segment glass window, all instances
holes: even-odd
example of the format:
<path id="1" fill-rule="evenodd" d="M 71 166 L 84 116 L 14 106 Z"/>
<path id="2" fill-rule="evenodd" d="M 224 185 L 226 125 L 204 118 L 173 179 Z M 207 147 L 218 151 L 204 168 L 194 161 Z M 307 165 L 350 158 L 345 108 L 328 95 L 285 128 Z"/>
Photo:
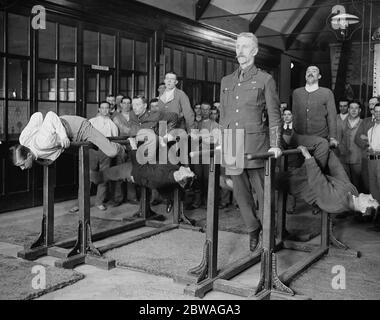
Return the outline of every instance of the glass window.
<path id="1" fill-rule="evenodd" d="M 199 80 L 205 80 L 205 74 L 204 61 L 204 57 L 200 55 L 197 55 L 196 58 L 196 79 Z"/>
<path id="2" fill-rule="evenodd" d="M 1 10 L 0 13 L 0 52 L 4 51 L 4 14 Z"/>
<path id="3" fill-rule="evenodd" d="M 193 79 L 194 79 L 194 70 L 195 72 L 194 63 L 194 54 L 190 53 L 186 53 L 186 78 Z"/>
<path id="4" fill-rule="evenodd" d="M 39 29 L 38 33 L 39 37 L 38 39 L 39 51 L 39 57 L 41 58 L 52 59 L 56 59 L 56 24 L 51 22 L 46 22 L 46 29 Z"/>
<path id="5" fill-rule="evenodd" d="M 29 116 L 29 101 L 9 100 L 8 103 L 8 133 L 11 139 L 17 137 L 21 132 L 28 122 Z"/>
<path id="6" fill-rule="evenodd" d="M 71 66 L 65 66 L 61 65 L 60 67 L 59 65 L 59 100 L 62 101 L 75 101 L 76 99 L 75 75 L 75 67 Z"/>
<path id="7" fill-rule="evenodd" d="M 101 55 L 100 64 L 112 67 L 114 67 L 115 63 L 115 36 L 113 36 L 105 34 L 101 34 L 100 36 L 101 44 Z"/>
<path id="8" fill-rule="evenodd" d="M 216 61 L 212 58 L 208 58 L 207 63 L 207 71 L 208 69 L 207 80 L 210 81 L 215 81 L 215 72 L 214 61 Z"/>
<path id="9" fill-rule="evenodd" d="M 5 74 L 5 66 L 4 59 L 0 57 L 0 98 L 4 98 L 5 96 L 5 90 L 4 86 L 5 82 L 4 80 Z M 1 112 L 0 114 L 1 116 Z"/>
<path id="10" fill-rule="evenodd" d="M 5 131 L 4 128 L 4 115 L 5 105 L 5 101 L 0 99 L 0 137 L 2 137 Z"/>
<path id="11" fill-rule="evenodd" d="M 28 17 L 12 14 L 8 14 L 8 53 L 23 55 L 28 56 L 29 54 L 29 19 Z"/>
<path id="12" fill-rule="evenodd" d="M 133 40 L 121 38 L 121 48 L 120 57 L 121 65 L 121 69 L 132 70 L 133 62 Z"/>
<path id="13" fill-rule="evenodd" d="M 42 113 L 44 116 L 48 113 L 46 112 L 52 111 L 56 113 L 57 112 L 56 107 L 56 102 L 46 101 L 38 101 L 38 111 Z"/>
<path id="14" fill-rule="evenodd" d="M 226 64 L 226 73 L 224 74 L 228 75 L 232 73 L 233 73 L 234 69 L 233 68 L 233 62 L 229 61 L 227 61 Z"/>
<path id="15" fill-rule="evenodd" d="M 145 72 L 147 72 L 147 43 L 145 42 L 136 41 L 135 43 L 136 49 L 135 54 L 136 52 L 135 59 L 135 70 Z"/>
<path id="16" fill-rule="evenodd" d="M 8 59 L 8 99 L 29 99 L 29 63 L 27 60 L 13 59 Z"/>
<path id="17" fill-rule="evenodd" d="M 76 28 L 74 27 L 67 26 L 63 25 L 59 25 L 59 59 L 63 61 L 75 62 L 76 60 Z"/>
<path id="18" fill-rule="evenodd" d="M 65 115 L 75 115 L 76 113 L 76 108 L 75 103 L 60 102 L 59 104 L 58 113 L 60 116 Z"/>
<path id="19" fill-rule="evenodd" d="M 171 65 L 171 50 L 172 49 L 164 47 L 165 63 L 165 73 L 172 70 Z"/>
<path id="20" fill-rule="evenodd" d="M 57 100 L 56 89 L 56 78 L 55 69 L 56 65 L 51 63 L 45 63 L 39 62 L 37 71 L 38 93 L 38 100 L 48 100 L 53 101 Z"/>
<path id="21" fill-rule="evenodd" d="M 100 98 L 99 96 L 100 101 L 106 100 L 106 97 L 110 94 L 112 93 L 112 76 L 107 74 L 101 74 L 99 75 L 100 83 Z"/>
<path id="22" fill-rule="evenodd" d="M 145 90 L 146 84 L 146 78 L 148 78 L 144 75 L 141 75 L 136 77 L 136 85 L 135 94 L 138 95 L 142 95 L 146 96 Z"/>
<path id="23" fill-rule="evenodd" d="M 182 66 L 182 52 L 178 50 L 174 50 L 173 53 L 173 70 L 178 76 L 182 76 L 183 75 Z M 168 71 L 170 71 L 169 69 Z"/>
<path id="24" fill-rule="evenodd" d="M 133 93 L 132 90 L 132 83 L 133 85 L 132 75 L 121 75 L 120 78 L 120 82 L 119 91 L 131 97 Z"/>
<path id="25" fill-rule="evenodd" d="M 89 31 L 85 30 L 84 32 L 83 39 L 83 45 L 84 63 L 87 64 L 92 64 L 97 65 L 98 63 L 98 33 L 96 32 Z"/>
<path id="26" fill-rule="evenodd" d="M 219 82 L 220 82 L 224 74 L 223 72 L 224 70 L 223 65 L 223 61 L 219 59 L 217 59 L 216 62 L 216 81 Z"/>
<path id="27" fill-rule="evenodd" d="M 97 78 L 96 74 L 87 74 L 86 79 L 87 84 L 86 87 L 86 101 L 89 102 L 97 102 Z"/>
<path id="28" fill-rule="evenodd" d="M 98 103 L 87 103 L 86 106 L 86 118 L 89 119 L 90 119 L 96 116 L 98 112 L 98 107 L 99 109 Z"/>

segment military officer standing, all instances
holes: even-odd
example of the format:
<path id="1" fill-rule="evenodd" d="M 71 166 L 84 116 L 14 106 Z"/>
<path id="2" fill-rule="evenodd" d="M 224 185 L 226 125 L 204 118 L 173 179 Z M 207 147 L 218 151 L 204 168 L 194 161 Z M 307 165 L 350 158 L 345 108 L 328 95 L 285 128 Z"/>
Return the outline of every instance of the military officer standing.
<path id="1" fill-rule="evenodd" d="M 237 135 L 242 131 L 245 139 L 237 139 L 230 147 L 236 151 L 237 158 L 243 154 L 254 154 L 266 152 L 272 152 L 276 158 L 281 155 L 280 142 L 282 123 L 279 107 L 280 103 L 276 90 L 275 82 L 271 75 L 257 68 L 254 63 L 255 57 L 258 52 L 258 41 L 255 35 L 251 33 L 242 33 L 237 36 L 236 47 L 236 56 L 240 66 L 235 72 L 223 78 L 221 83 L 220 112 L 220 124 L 226 139 L 226 131 Z M 241 169 L 237 162 L 232 166 L 226 166 L 226 173 L 232 176 L 234 188 L 234 196 L 238 204 L 250 238 L 250 250 L 253 251 L 258 248 L 264 197 L 264 160 L 248 160 L 244 156 L 244 163 Z M 269 128 L 263 123 L 262 115 L 266 108 L 269 119 Z M 255 202 L 252 191 L 255 191 L 259 205 L 259 215 L 257 215 Z M 228 147 L 228 139 L 223 142 L 223 155 Z"/>

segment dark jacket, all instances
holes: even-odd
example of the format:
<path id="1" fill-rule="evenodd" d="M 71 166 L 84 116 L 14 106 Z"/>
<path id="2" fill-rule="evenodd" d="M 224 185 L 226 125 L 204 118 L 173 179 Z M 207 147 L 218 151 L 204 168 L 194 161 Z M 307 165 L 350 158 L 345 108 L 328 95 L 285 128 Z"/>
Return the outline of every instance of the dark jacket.
<path id="1" fill-rule="evenodd" d="M 334 96 L 331 90 L 327 88 L 319 87 L 317 90 L 310 93 L 306 91 L 305 86 L 297 89 L 293 91 L 292 100 L 293 124 L 295 132 L 302 135 L 314 135 L 326 138 L 337 138 L 337 114 L 335 104 Z"/>
<path id="2" fill-rule="evenodd" d="M 373 127 L 375 123 L 372 118 L 373 117 L 368 117 L 364 119 L 363 119 L 357 130 L 354 141 L 355 141 L 356 145 L 360 147 L 362 154 L 362 158 L 367 158 L 368 140 L 362 140 L 361 135 L 367 136 L 368 134 L 368 130 L 372 127 Z"/>
<path id="3" fill-rule="evenodd" d="M 329 175 L 323 174 L 314 157 L 306 159 L 304 165 L 290 173 L 288 182 L 289 192 L 296 197 L 299 197 L 309 204 L 318 206 L 323 210 L 329 213 L 339 213 L 351 210 L 350 209 L 350 197 L 353 195 L 358 196 L 358 191 L 351 183 L 341 163 L 334 153 L 330 151 L 328 162 Z M 278 183 L 284 182 L 284 180 Z"/>
<path id="4" fill-rule="evenodd" d="M 194 128 L 194 113 L 192 108 L 188 96 L 181 90 L 175 87 L 174 92 L 174 96 L 173 100 L 169 101 L 170 102 L 164 103 L 160 98 L 158 104 L 159 110 L 163 112 L 170 112 L 174 113 L 178 115 L 178 120 L 177 127 L 187 130 L 187 132 Z"/>
<path id="5" fill-rule="evenodd" d="M 138 116 L 133 112 L 130 113 L 130 125 L 131 127 L 129 135 L 135 137 L 140 129 L 151 129 L 158 135 L 165 135 L 166 133 L 164 129 L 166 128 L 163 122 L 160 127 L 160 121 L 167 122 L 167 132 L 169 132 L 176 127 L 178 119 L 178 115 L 174 113 L 170 112 L 165 112 L 157 111 L 153 112 L 147 109 L 142 115 Z"/>
<path id="6" fill-rule="evenodd" d="M 239 82 L 239 69 L 233 73 L 224 77 L 221 82 L 220 109 L 220 125 L 222 130 L 227 129 L 232 129 L 232 133 L 236 132 L 236 129 L 244 129 L 244 145 L 242 145 L 243 141 L 237 143 L 236 150 L 244 150 L 244 154 L 254 154 L 267 152 L 270 147 L 280 147 L 280 143 L 282 128 L 282 121 L 279 106 L 280 105 L 275 83 L 271 75 L 259 69 L 253 64 L 244 74 L 243 80 Z M 244 168 L 258 168 L 263 166 L 263 160 L 246 160 L 244 164 Z M 262 115 L 266 108 L 269 120 L 269 128 L 264 124 Z"/>

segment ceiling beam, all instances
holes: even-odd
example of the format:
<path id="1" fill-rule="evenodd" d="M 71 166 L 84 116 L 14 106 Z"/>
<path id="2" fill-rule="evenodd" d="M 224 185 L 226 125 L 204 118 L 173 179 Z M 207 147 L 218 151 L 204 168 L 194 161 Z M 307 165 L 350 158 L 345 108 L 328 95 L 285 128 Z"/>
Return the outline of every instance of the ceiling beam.
<path id="1" fill-rule="evenodd" d="M 301 32 L 312 18 L 319 8 L 317 7 L 310 7 L 304 15 L 293 30 L 292 33 L 286 40 L 286 42 L 285 47 L 287 51 L 292 45 L 296 39 L 297 38 L 297 34 Z M 317 5 L 315 6 L 323 5 L 326 0 L 316 0 L 313 5 L 313 6 Z"/>
<path id="2" fill-rule="evenodd" d="M 198 0 L 196 4 L 196 20 L 199 20 L 202 16 L 206 10 L 209 5 L 211 1 L 212 0 Z"/>
<path id="3" fill-rule="evenodd" d="M 266 17 L 270 12 L 274 5 L 277 1 L 275 0 L 266 0 L 264 4 L 253 20 L 251 22 L 249 25 L 249 30 L 250 32 L 255 33 L 258 29 Z"/>

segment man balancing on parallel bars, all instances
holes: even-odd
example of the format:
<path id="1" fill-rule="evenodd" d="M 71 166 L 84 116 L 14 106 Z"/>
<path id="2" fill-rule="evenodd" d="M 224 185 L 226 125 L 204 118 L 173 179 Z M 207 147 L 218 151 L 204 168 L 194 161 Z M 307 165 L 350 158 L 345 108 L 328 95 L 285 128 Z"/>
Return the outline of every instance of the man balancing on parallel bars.
<path id="1" fill-rule="evenodd" d="M 127 149 L 120 144 L 110 141 L 91 125 L 89 121 L 82 117 L 69 115 L 58 117 L 55 113 L 50 111 L 44 118 L 41 112 L 34 113 L 26 127 L 22 130 L 19 140 L 21 144 L 11 147 L 11 156 L 13 164 L 21 168 L 22 170 L 31 168 L 34 161 L 39 161 L 51 163 L 57 159 L 63 151 L 70 146 L 70 141 L 77 142 L 90 142 L 95 145 L 109 157 L 114 157 L 118 155 L 123 155 Z M 194 173 L 188 168 L 172 165 L 161 164 L 159 165 L 140 165 L 134 161 L 133 177 L 129 180 L 144 186 L 151 186 L 145 181 L 156 181 L 156 188 L 167 188 L 177 184 L 184 189 L 191 183 L 194 177 Z M 125 167 L 126 172 L 117 171 L 120 175 L 118 180 L 128 179 L 132 171 L 132 165 Z M 93 173 L 89 175 L 95 179 L 94 183 L 99 183 L 101 178 Z"/>

